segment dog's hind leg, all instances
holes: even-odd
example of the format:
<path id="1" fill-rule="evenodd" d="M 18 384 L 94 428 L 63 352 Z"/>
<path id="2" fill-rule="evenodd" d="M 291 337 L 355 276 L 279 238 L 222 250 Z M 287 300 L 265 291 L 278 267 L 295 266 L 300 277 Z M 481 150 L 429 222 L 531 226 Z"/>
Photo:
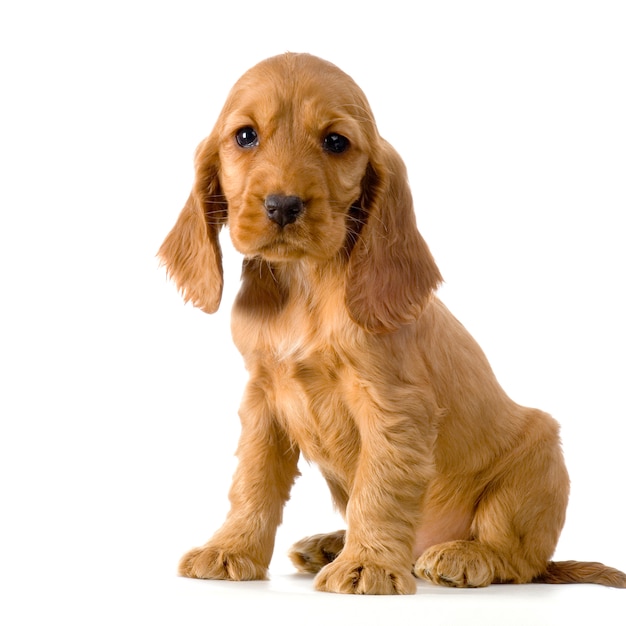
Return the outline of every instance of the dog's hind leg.
<path id="1" fill-rule="evenodd" d="M 460 587 L 482 587 L 494 582 L 528 583 L 545 571 L 557 543 L 564 521 L 569 489 L 569 482 L 555 428 L 553 437 L 545 437 L 533 445 L 511 452 L 503 471 L 491 480 L 478 501 L 470 531 L 470 540 L 452 541 L 429 547 L 418 559 L 414 569 L 416 575 L 437 584 Z"/>

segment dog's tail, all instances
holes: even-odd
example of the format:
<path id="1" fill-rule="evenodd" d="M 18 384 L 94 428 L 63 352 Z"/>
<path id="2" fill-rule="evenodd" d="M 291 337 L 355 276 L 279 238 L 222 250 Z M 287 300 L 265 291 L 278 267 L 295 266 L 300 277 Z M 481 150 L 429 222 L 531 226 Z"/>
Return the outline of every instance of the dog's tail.
<path id="1" fill-rule="evenodd" d="M 532 580 L 536 583 L 561 584 L 582 583 L 592 583 L 619 588 L 626 588 L 626 574 L 616 569 L 609 567 L 597 562 L 563 561 L 551 561 L 548 564 L 545 572 Z"/>

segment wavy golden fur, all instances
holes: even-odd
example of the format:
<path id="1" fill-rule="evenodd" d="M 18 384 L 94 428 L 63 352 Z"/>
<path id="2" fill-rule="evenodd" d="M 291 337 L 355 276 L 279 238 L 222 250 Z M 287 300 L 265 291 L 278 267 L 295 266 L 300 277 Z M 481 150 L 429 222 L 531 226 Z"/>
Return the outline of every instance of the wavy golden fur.
<path id="1" fill-rule="evenodd" d="M 550 562 L 564 521 L 569 483 L 561 452 L 557 423 L 546 413 L 517 405 L 502 391 L 480 347 L 434 295 L 442 277 L 416 225 L 405 168 L 396 151 L 379 136 L 368 102 L 352 79 L 329 63 L 309 55 L 289 53 L 260 62 L 235 83 L 211 135 L 200 144 L 196 158 L 196 179 L 189 199 L 158 255 L 186 299 L 210 314 L 219 307 L 223 282 L 218 231 L 227 224 L 234 247 L 244 255 L 242 285 L 232 312 L 232 335 L 251 375 L 240 410 L 242 430 L 238 451 L 239 463 L 230 493 L 231 509 L 224 524 L 207 544 L 184 555 L 178 570 L 184 576 L 232 580 L 264 579 L 272 555 L 275 533 L 297 472 L 300 453 L 319 466 L 348 530 L 306 538 L 295 545 L 290 556 L 299 570 L 317 573 L 315 587 L 324 591 L 373 594 L 414 593 L 417 577 L 448 586 L 479 587 L 495 582 L 592 582 L 626 588 L 626 575 L 597 563 Z"/>

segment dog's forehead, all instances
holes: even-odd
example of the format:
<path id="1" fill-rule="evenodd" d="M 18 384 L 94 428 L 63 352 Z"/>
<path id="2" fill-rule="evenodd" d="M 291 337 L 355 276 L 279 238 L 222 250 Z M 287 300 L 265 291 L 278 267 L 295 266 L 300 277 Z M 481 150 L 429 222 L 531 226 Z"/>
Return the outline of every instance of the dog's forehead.
<path id="1" fill-rule="evenodd" d="M 229 95 L 227 106 L 236 108 L 240 111 L 248 109 L 257 112 L 265 111 L 268 118 L 286 110 L 293 110 L 301 114 L 319 115 L 323 117 L 348 113 L 354 115 L 371 117 L 370 109 L 364 94 L 352 78 L 331 63 L 307 54 L 288 54 L 264 60 L 246 72 L 235 84 Z"/>

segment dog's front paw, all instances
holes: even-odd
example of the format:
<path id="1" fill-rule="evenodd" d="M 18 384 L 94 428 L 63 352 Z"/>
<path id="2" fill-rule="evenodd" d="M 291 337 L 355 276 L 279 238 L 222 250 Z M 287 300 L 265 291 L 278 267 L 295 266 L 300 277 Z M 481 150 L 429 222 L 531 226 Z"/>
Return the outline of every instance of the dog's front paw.
<path id="1" fill-rule="evenodd" d="M 203 547 L 194 549 L 185 554 L 180 561 L 178 569 L 179 575 L 191 578 L 213 579 L 241 581 L 246 580 L 265 580 L 267 576 L 267 568 L 256 562 L 248 556 L 234 551 L 228 551 L 208 544 Z"/>
<path id="2" fill-rule="evenodd" d="M 383 595 L 415 594 L 416 589 L 416 582 L 408 567 L 405 571 L 368 561 L 362 562 L 344 559 L 340 557 L 323 568 L 315 579 L 315 586 L 317 590 L 337 593 L 356 594 Z"/>
<path id="3" fill-rule="evenodd" d="M 478 542 L 466 541 L 454 541 L 433 546 L 422 554 L 415 565 L 414 570 L 415 575 L 439 585 L 454 587 L 485 587 L 494 581 L 494 565 L 487 551 L 482 549 Z"/>

